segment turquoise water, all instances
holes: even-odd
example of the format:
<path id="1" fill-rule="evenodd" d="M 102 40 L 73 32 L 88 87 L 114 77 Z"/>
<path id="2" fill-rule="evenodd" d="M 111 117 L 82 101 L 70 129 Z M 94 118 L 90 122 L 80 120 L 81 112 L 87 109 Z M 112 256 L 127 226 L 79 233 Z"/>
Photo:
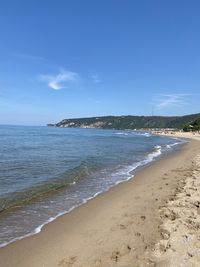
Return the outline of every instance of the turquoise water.
<path id="1" fill-rule="evenodd" d="M 182 141 L 178 139 L 156 136 L 140 131 L 125 131 L 94 129 L 81 129 L 44 127 L 0 126 L 0 210 L 2 215 L 0 219 L 0 246 L 3 246 L 13 241 L 28 235 L 39 232 L 43 225 L 78 206 L 100 193 L 121 182 L 130 179 L 133 175 L 136 169 L 150 163 L 158 157 L 175 149 Z"/>

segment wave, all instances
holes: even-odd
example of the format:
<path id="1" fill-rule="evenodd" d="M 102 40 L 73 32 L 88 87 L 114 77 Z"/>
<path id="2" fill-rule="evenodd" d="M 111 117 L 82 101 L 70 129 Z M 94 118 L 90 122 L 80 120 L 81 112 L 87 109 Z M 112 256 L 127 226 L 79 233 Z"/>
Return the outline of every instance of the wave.
<path id="1" fill-rule="evenodd" d="M 85 204 L 90 200 L 94 198 L 100 194 L 110 189 L 108 189 L 104 191 L 100 191 L 91 196 L 86 199 L 83 199 L 81 203 L 77 205 L 75 205 L 69 209 L 69 210 L 58 213 L 56 216 L 51 217 L 43 223 L 37 227 L 31 232 L 22 236 L 14 238 L 11 240 L 7 242 L 4 242 L 0 244 L 0 248 L 4 247 L 16 241 L 18 241 L 24 239 L 24 238 L 32 236 L 41 232 L 42 228 L 46 225 L 60 217 L 71 212 L 72 211 L 76 208 L 80 207 L 81 205 Z"/>
<path id="2" fill-rule="evenodd" d="M 95 165 L 88 167 L 88 162 L 92 159 L 88 158 L 88 159 L 83 161 L 77 166 L 73 168 L 68 170 L 62 174 L 54 178 L 47 182 L 39 183 L 36 185 L 20 191 L 19 192 L 9 193 L 0 196 L 0 213 L 6 212 L 9 210 L 36 202 L 39 200 L 47 198 L 71 186 L 75 185 L 78 181 L 86 178 L 96 171 Z"/>
<path id="3" fill-rule="evenodd" d="M 114 134 L 118 135 L 131 136 L 138 136 L 136 135 L 140 136 L 143 136 L 148 137 L 153 136 L 148 132 L 143 132 L 135 131 L 132 131 L 128 132 L 118 132 Z"/>
<path id="4" fill-rule="evenodd" d="M 117 135 L 123 135 L 128 136 L 130 134 L 126 133 L 120 132 L 118 133 L 114 133 Z"/>
<path id="5" fill-rule="evenodd" d="M 179 141 L 171 144 L 167 144 L 166 147 L 167 149 L 171 149 L 175 146 L 189 142 L 186 140 L 174 137 L 170 138 L 173 139 L 177 141 Z"/>
<path id="6" fill-rule="evenodd" d="M 153 136 L 148 132 L 144 132 L 146 133 L 140 133 L 140 135 L 148 137 Z"/>
<path id="7" fill-rule="evenodd" d="M 134 173 L 137 169 L 149 164 L 160 156 L 161 156 L 163 152 L 170 148 L 170 149 L 175 146 L 181 143 L 177 142 L 167 145 L 158 145 L 154 146 L 153 150 L 151 151 L 145 156 L 140 160 L 126 166 L 122 166 L 117 170 L 109 174 L 117 179 L 112 184 L 108 184 L 103 188 L 101 190 L 97 189 L 97 191 L 93 193 L 82 199 L 79 203 L 74 205 L 68 209 L 60 212 L 56 215 L 49 218 L 28 233 L 18 237 L 13 238 L 7 242 L 0 243 L 0 247 L 3 247 L 13 242 L 35 234 L 37 234 L 41 231 L 44 226 L 61 216 L 70 212 L 81 205 L 86 203 L 100 194 L 107 191 L 112 187 L 130 179 L 134 177 Z M 78 184 L 78 181 L 83 179 L 88 176 L 94 174 L 96 169 L 94 168 L 88 168 L 86 165 L 88 161 L 85 161 L 71 171 L 71 179 L 66 181 L 64 178 L 66 175 L 68 178 L 69 173 L 65 173 L 61 180 L 64 179 L 65 183 L 65 187 L 68 186 L 72 186 Z"/>

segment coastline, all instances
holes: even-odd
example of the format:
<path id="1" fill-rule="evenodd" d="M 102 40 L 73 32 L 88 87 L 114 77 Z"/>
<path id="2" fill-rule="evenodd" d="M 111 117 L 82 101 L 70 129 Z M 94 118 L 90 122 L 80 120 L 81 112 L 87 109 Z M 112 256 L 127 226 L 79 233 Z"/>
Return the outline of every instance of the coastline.
<path id="1" fill-rule="evenodd" d="M 111 170 L 111 177 L 109 177 L 109 173 L 107 173 L 98 179 L 98 176 L 94 175 L 93 184 L 95 188 L 90 188 L 95 190 L 89 190 L 87 195 L 84 190 L 77 189 L 76 183 L 79 187 L 79 183 L 77 183 L 75 179 L 73 183 L 70 183 L 71 188 L 68 188 L 68 192 L 64 193 L 66 188 L 62 186 L 59 190 L 53 190 L 45 192 L 45 190 L 41 190 L 40 184 L 38 188 L 43 193 L 42 198 L 40 197 L 41 193 L 37 194 L 35 200 L 29 195 L 28 191 L 25 191 L 21 199 L 25 196 L 29 197 L 24 199 L 26 200 L 28 205 L 22 206 L 17 202 L 19 199 L 12 196 L 13 202 L 16 205 L 8 209 L 4 208 L 3 212 L 0 213 L 1 216 L 0 225 L 1 230 L 0 235 L 0 248 L 5 246 L 11 243 L 29 236 L 39 233 L 45 225 L 51 222 L 61 216 L 70 212 L 74 209 L 100 194 L 107 191 L 111 188 L 122 182 L 126 181 L 134 177 L 135 172 L 139 171 L 147 165 L 151 164 L 151 162 L 170 153 L 180 148 L 185 141 L 177 140 L 173 138 L 157 137 L 145 132 L 146 133 L 136 133 L 136 135 L 143 136 L 147 137 L 152 136 L 152 139 L 160 140 L 153 145 L 149 151 L 144 154 L 143 157 L 134 162 L 129 163 L 123 167 L 119 165 L 120 166 L 118 170 Z M 129 133 L 123 132 L 118 132 L 114 134 L 125 136 L 129 135 Z M 56 203 L 61 203 L 61 207 L 58 211 Z M 33 197 L 36 192 L 35 189 L 31 194 Z M 50 198 L 45 198 L 49 193 L 51 194 Z M 70 198 L 69 205 L 66 201 Z M 88 185 L 88 186 L 92 185 L 91 180 Z M 115 157 L 119 157 L 117 152 Z M 20 205 L 22 209 L 17 209 Z M 71 201 L 70 197 L 75 201 Z M 107 181 L 107 180 L 109 180 L 109 186 Z M 37 204 L 37 197 L 39 201 Z M 5 216 L 7 212 L 8 216 Z M 81 192 L 83 193 L 81 197 Z M 128 159 L 127 155 L 126 159 Z"/>
<path id="2" fill-rule="evenodd" d="M 172 131 L 165 131 L 167 132 L 161 131 L 152 131 L 153 134 L 157 135 L 166 136 L 173 137 L 182 138 L 195 140 L 200 141 L 200 133 L 192 132 L 188 132 Z"/>
<path id="3" fill-rule="evenodd" d="M 191 141 L 185 144 L 181 151 L 156 161 L 135 174 L 134 178 L 115 187 L 91 200 L 85 204 L 77 208 L 70 213 L 62 216 L 44 227 L 42 231 L 38 234 L 13 243 L 0 249 L 1 266 L 76 266 L 124 266 L 122 267 L 131 266 L 134 262 L 136 266 L 160 266 L 155 264 L 159 257 L 153 254 L 156 249 L 155 244 L 158 244 L 161 239 L 161 226 L 164 220 L 160 216 L 160 210 L 175 193 L 183 178 L 183 172 L 187 173 L 188 169 L 192 169 L 193 160 L 199 151 L 200 143 L 196 141 Z"/>

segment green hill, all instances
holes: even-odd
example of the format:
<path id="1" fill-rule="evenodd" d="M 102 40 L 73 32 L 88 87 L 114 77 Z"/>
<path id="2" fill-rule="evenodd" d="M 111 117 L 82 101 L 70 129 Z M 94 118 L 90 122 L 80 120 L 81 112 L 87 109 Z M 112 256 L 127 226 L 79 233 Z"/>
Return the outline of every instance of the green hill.
<path id="1" fill-rule="evenodd" d="M 188 124 L 184 125 L 183 130 L 186 131 L 200 131 L 200 117 L 199 117 L 192 122 Z"/>
<path id="2" fill-rule="evenodd" d="M 173 128 L 182 129 L 185 125 L 193 123 L 195 120 L 200 119 L 200 113 L 196 114 L 181 116 L 174 116 L 170 117 L 158 116 L 130 116 L 132 115 L 124 116 L 113 116 L 95 117 L 85 118 L 65 119 L 55 124 L 50 124 L 48 125 L 58 127 L 75 128 L 92 128 L 115 129 L 139 129 L 146 128 L 144 129 L 151 128 Z"/>

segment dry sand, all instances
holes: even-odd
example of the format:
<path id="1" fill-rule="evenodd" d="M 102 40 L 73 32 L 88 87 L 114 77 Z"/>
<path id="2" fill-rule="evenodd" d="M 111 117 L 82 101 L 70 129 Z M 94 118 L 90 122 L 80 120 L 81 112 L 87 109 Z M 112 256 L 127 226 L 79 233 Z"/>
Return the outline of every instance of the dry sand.
<path id="1" fill-rule="evenodd" d="M 161 240 L 155 245 L 155 249 L 153 255 L 157 266 L 186 266 L 184 267 L 200 266 L 200 150 L 193 159 L 191 166 L 187 171 L 182 173 L 182 179 L 176 189 L 174 196 L 169 199 L 164 206 L 159 207 L 160 215 L 162 219 L 161 230 Z M 200 134 L 177 132 L 173 134 L 171 133 L 166 135 L 188 138 L 200 141 Z"/>
<path id="2" fill-rule="evenodd" d="M 163 135 L 164 136 L 177 137 L 190 139 L 200 141 L 200 133 L 194 132 L 195 133 L 191 132 L 187 132 L 175 131 L 151 131 L 155 134 Z"/>
<path id="3" fill-rule="evenodd" d="M 68 214 L 61 217 L 44 227 L 40 234 L 13 243 L 0 249 L 0 267 L 7 267 L 105 267 L 168 266 L 200 266 L 199 250 L 200 246 L 200 210 L 199 206 L 200 182 L 200 142 L 192 139 L 189 143 L 185 144 L 182 150 L 155 162 L 137 173 L 134 178 L 127 182 L 121 184 L 85 204 Z"/>

